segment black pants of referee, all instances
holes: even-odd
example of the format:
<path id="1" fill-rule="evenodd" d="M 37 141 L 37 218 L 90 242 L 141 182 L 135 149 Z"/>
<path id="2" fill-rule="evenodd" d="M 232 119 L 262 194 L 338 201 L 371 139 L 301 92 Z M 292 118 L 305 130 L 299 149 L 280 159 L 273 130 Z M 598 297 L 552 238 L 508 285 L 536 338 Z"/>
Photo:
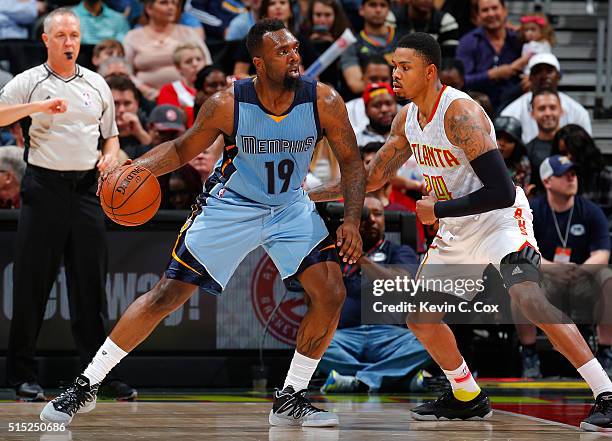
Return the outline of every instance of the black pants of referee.
<path id="1" fill-rule="evenodd" d="M 105 339 L 104 317 L 106 313 L 105 283 L 107 267 L 107 247 L 105 235 L 104 215 L 96 196 L 97 176 L 96 170 L 60 172 L 28 165 L 21 186 L 21 208 L 18 227 L 13 274 L 13 314 L 10 331 L 7 362 L 8 383 L 15 386 L 25 382 L 38 382 L 37 365 L 34 358 L 36 346 L 51 288 L 56 280 L 62 257 L 64 258 L 72 333 L 83 366 L 89 362 Z"/>

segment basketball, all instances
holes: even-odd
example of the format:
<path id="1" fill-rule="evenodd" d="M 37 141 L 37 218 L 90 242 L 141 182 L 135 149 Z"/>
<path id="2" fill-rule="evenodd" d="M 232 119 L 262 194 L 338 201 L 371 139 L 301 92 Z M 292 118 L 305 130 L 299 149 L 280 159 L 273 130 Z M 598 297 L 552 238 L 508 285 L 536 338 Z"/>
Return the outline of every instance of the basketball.
<path id="1" fill-rule="evenodd" d="M 161 200 L 161 191 L 159 183 L 155 176 L 146 168 L 136 165 L 128 165 L 120 168 L 115 172 L 111 174 L 103 181 L 100 193 L 101 206 L 108 217 L 118 224 L 126 226 L 136 226 L 144 224 L 152 218 L 159 208 Z"/>

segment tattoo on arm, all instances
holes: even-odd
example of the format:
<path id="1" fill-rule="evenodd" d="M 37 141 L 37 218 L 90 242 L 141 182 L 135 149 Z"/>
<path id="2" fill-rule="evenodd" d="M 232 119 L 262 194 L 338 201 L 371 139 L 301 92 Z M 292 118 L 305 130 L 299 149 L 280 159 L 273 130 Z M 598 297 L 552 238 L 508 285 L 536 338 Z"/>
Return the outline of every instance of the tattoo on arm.
<path id="1" fill-rule="evenodd" d="M 471 161 L 486 152 L 497 148 L 496 142 L 492 139 L 490 134 L 491 130 L 490 124 L 488 120 L 484 115 L 482 110 L 477 105 L 466 100 L 456 100 L 449 108 L 445 118 L 445 129 L 447 137 L 452 144 L 464 150 L 468 160 Z"/>
<path id="2" fill-rule="evenodd" d="M 358 149 L 354 132 L 349 122 L 344 102 L 336 92 L 328 88 L 327 93 L 323 98 L 323 104 L 320 110 L 321 119 L 325 126 L 329 143 L 339 163 L 341 174 L 341 180 L 340 184 L 344 198 L 344 217 L 354 222 L 359 222 L 364 201 L 365 189 L 365 170 Z"/>

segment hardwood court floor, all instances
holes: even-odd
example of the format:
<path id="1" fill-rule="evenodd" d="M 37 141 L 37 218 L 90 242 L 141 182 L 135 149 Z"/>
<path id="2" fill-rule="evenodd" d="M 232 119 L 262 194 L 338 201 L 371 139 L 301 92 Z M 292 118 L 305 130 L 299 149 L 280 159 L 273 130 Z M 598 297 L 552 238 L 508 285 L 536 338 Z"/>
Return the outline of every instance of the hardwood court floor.
<path id="1" fill-rule="evenodd" d="M 408 440 L 432 441 L 511 440 L 529 441 L 560 440 L 574 440 L 587 441 L 607 438 L 602 435 L 583 432 L 573 426 L 501 410 L 494 411 L 493 417 L 485 422 L 415 422 L 409 417 L 408 410 L 414 404 L 359 400 L 349 398 L 320 405 L 325 408 L 339 413 L 341 425 L 338 429 L 269 427 L 267 418 L 270 407 L 270 402 L 243 402 L 136 402 L 130 403 L 100 402 L 92 413 L 78 415 L 66 432 L 8 431 L 10 423 L 39 423 L 38 414 L 43 407 L 43 403 L 0 403 L 0 440 L 68 441 L 73 440 L 95 441 L 120 440 L 200 440 L 332 441 L 343 440 L 357 441 Z"/>

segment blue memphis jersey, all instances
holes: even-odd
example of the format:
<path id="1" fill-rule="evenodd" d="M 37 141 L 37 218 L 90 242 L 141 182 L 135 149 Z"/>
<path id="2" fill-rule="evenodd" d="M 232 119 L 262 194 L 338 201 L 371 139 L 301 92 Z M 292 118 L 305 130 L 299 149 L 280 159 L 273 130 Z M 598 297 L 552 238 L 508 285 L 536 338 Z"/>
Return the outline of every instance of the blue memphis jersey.
<path id="1" fill-rule="evenodd" d="M 321 132 L 316 105 L 316 81 L 303 79 L 295 92 L 294 101 L 283 115 L 277 116 L 265 109 L 257 97 L 252 77 L 234 82 L 235 105 L 234 110 L 234 131 L 231 137 L 225 137 L 225 147 L 221 165 L 216 168 L 208 183 L 207 187 L 220 182 L 226 187 L 246 198 L 256 202 L 268 205 L 285 205 L 304 193 L 301 186 L 308 172 L 310 163 L 315 146 L 321 136 Z"/>

